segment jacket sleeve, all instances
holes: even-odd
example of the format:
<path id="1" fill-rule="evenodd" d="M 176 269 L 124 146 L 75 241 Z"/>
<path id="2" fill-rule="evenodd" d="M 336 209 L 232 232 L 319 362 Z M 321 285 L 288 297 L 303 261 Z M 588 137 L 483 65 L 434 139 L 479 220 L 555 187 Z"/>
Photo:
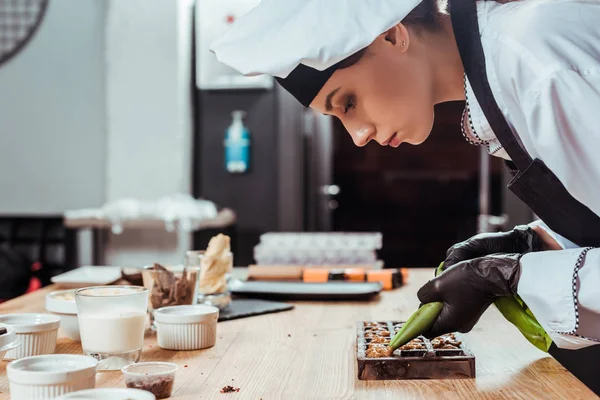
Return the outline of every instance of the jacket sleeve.
<path id="1" fill-rule="evenodd" d="M 518 287 L 518 293 L 559 348 L 576 349 L 599 343 L 600 339 L 600 294 L 597 289 L 600 285 L 600 249 L 576 249 L 530 253 L 523 256 L 521 260 L 521 275 Z"/>

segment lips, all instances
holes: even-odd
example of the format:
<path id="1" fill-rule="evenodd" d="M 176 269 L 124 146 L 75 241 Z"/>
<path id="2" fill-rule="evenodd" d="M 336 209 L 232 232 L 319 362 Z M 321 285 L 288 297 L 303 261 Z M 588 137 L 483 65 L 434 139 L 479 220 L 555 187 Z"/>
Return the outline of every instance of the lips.
<path id="1" fill-rule="evenodd" d="M 390 136 L 387 140 L 380 145 L 384 146 L 388 146 L 388 145 L 395 148 L 399 146 L 402 142 L 400 138 L 398 137 L 398 133 L 396 132 L 391 136 Z"/>
<path id="2" fill-rule="evenodd" d="M 402 140 L 399 136 L 397 131 L 392 137 L 390 140 L 389 145 L 395 148 L 396 148 L 402 144 Z"/>

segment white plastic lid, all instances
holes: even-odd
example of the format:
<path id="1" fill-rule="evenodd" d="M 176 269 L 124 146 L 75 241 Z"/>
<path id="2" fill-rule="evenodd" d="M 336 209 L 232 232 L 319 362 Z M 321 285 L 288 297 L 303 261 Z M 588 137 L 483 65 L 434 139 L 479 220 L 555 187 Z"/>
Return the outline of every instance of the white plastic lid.
<path id="1" fill-rule="evenodd" d="M 49 293 L 46 297 L 46 305 L 45 303 L 46 310 L 56 313 L 69 314 L 77 314 L 77 309 L 75 299 L 74 290 L 62 290 Z"/>
<path id="2" fill-rule="evenodd" d="M 218 320 L 219 311 L 216 307 L 205 305 L 179 305 L 175 306 L 164 307 L 154 311 L 154 315 L 155 321 L 159 323 L 180 324 L 188 324 L 209 322 Z"/>
<path id="3" fill-rule="evenodd" d="M 12 326 L 17 334 L 22 333 L 27 333 L 48 331 L 58 329 L 60 324 L 60 317 L 52 314 L 30 313 L 24 313 L 22 314 L 12 314 L 0 315 L 0 323 L 4 323 Z"/>
<path id="4" fill-rule="evenodd" d="M 4 348 L 4 347 L 12 344 L 17 340 L 14 327 L 11 326 L 6 324 L 0 324 L 0 327 L 6 328 L 7 329 L 7 333 L 0 335 L 0 349 Z"/>
<path id="5" fill-rule="evenodd" d="M 7 367 L 7 375 L 10 381 L 22 384 L 31 385 L 46 385 L 79 380 L 88 378 L 96 373 L 97 360 L 89 356 L 66 354 L 54 354 L 50 355 L 43 355 L 23 358 L 9 363 Z"/>
<path id="6" fill-rule="evenodd" d="M 74 392 L 65 395 L 59 398 L 59 400 L 156 400 L 156 397 L 150 392 L 138 389 L 126 388 L 97 388 L 95 389 L 91 389 Z"/>

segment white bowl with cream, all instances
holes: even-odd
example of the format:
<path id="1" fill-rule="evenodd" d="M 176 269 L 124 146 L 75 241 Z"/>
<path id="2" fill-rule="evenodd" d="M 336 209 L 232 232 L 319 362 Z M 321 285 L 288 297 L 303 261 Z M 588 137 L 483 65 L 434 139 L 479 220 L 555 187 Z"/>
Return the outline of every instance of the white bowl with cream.
<path id="1" fill-rule="evenodd" d="M 70 392 L 95 388 L 96 369 L 97 361 L 91 357 L 80 355 L 57 354 L 28 357 L 9 363 L 6 370 L 10 385 L 11 400 L 43 400 L 55 398 Z"/>
<path id="2" fill-rule="evenodd" d="M 8 351 L 4 357 L 6 359 L 18 359 L 31 356 L 50 354 L 54 353 L 58 331 L 60 324 L 60 317 L 52 314 L 32 313 L 25 313 L 21 314 L 10 314 L 0 315 L 0 323 L 10 325 L 14 329 L 16 336 L 20 341 L 20 345 L 15 348 Z"/>
<path id="3" fill-rule="evenodd" d="M 59 398 L 59 400 L 156 400 L 156 397 L 152 393 L 143 390 L 126 388 L 98 388 L 94 389 L 84 390 L 70 393 Z"/>
<path id="4" fill-rule="evenodd" d="M 216 341 L 217 324 L 219 312 L 218 308 L 212 306 L 202 305 L 182 305 L 176 306 L 165 307 L 155 310 L 154 314 L 158 343 L 159 347 L 170 350 L 195 350 L 213 347 Z"/>
<path id="5" fill-rule="evenodd" d="M 7 330 L 6 333 L 0 335 L 0 362 L 4 358 L 7 352 L 14 349 L 20 345 L 20 341 L 16 335 L 15 330 L 12 326 L 5 324 L 0 324 L 0 328 L 4 328 Z"/>
<path id="6" fill-rule="evenodd" d="M 58 291 L 52 292 L 46 296 L 45 306 L 46 310 L 59 316 L 61 320 L 59 332 L 62 335 L 73 341 L 80 341 L 80 336 L 79 325 L 77 317 L 77 309 L 75 299 L 74 290 L 62 290 Z"/>

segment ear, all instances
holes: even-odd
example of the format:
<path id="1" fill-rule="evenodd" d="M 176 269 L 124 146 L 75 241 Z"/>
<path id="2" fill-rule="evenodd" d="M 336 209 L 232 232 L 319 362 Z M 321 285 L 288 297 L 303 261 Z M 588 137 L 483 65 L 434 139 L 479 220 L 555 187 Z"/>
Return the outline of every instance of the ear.
<path id="1" fill-rule="evenodd" d="M 398 23 L 383 34 L 381 35 L 387 44 L 397 47 L 401 52 L 405 52 L 408 50 L 410 43 L 410 39 L 407 28 L 401 23 Z"/>

